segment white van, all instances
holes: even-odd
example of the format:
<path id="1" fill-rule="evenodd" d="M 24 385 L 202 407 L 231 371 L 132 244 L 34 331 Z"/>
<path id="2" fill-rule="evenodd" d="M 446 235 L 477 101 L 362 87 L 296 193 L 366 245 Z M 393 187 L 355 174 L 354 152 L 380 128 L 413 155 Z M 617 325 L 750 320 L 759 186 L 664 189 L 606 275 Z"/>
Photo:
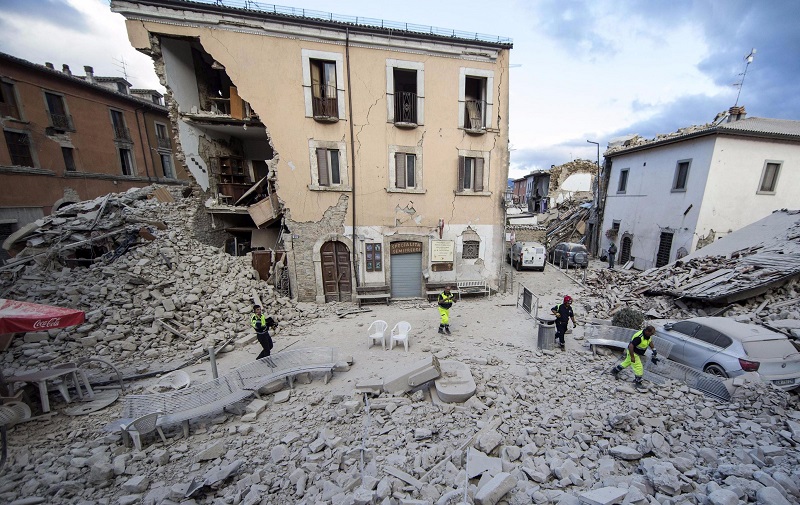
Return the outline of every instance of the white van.
<path id="1" fill-rule="evenodd" d="M 540 271 L 544 271 L 546 260 L 546 253 L 545 246 L 537 242 L 516 242 L 510 250 L 510 255 L 507 259 L 518 271 L 524 268 L 532 268 Z"/>

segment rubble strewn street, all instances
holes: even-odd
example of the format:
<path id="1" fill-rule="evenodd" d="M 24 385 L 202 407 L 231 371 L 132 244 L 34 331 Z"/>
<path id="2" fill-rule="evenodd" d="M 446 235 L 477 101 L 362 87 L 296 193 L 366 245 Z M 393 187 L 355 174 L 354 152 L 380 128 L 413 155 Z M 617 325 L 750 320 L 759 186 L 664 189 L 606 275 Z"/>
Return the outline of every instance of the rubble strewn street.
<path id="1" fill-rule="evenodd" d="M 719 403 L 680 383 L 653 384 L 645 394 L 634 390 L 631 380 L 616 381 L 607 373 L 615 358 L 594 354 L 583 346 L 583 325 L 572 330 L 564 353 L 536 350 L 535 324 L 516 306 L 514 293 L 464 298 L 452 308 L 453 336 L 437 335 L 438 315 L 432 303 L 404 302 L 369 306 L 340 318 L 335 311 L 353 304 L 312 305 L 277 297 L 252 269 L 249 256 L 232 257 L 195 239 L 190 225 L 198 200 L 174 194 L 175 202 L 160 202 L 145 191 L 121 205 L 111 205 L 100 218 L 113 227 L 161 222 L 166 228 L 145 224 L 152 241 L 142 236 L 116 259 L 67 268 L 54 261 L 35 262 L 2 285 L 7 297 L 86 310 L 87 322 L 81 326 L 15 339 L 0 364 L 5 374 L 91 356 L 105 358 L 130 375 L 169 370 L 229 341 L 234 350 L 217 356 L 221 373 L 254 359 L 258 351 L 247 323 L 254 292 L 279 324 L 273 353 L 289 346 L 337 345 L 342 361 L 352 355 L 352 366 L 338 368 L 329 384 L 314 374 L 298 376 L 293 390 L 279 385 L 222 413 L 197 420 L 186 439 L 177 425 L 166 430 L 167 445 L 151 433 L 140 452 L 122 445 L 119 434 L 105 432 L 102 427 L 119 417 L 121 401 L 96 413 L 73 417 L 58 413 L 51 418 L 17 424 L 9 430 L 9 459 L 0 476 L 0 502 L 13 504 L 58 503 L 87 505 L 148 504 L 420 504 L 477 503 L 538 504 L 620 503 L 636 505 L 800 503 L 800 417 L 797 395 L 749 381 L 737 388 L 730 403 Z M 575 299 L 576 319 L 606 318 L 619 306 L 631 306 L 673 317 L 699 315 L 695 301 L 680 307 L 668 296 L 646 297 L 638 291 L 654 286 L 654 274 L 592 269 L 585 289 L 549 265 L 544 272 L 517 272 L 515 280 L 535 289 L 543 312 L 569 292 Z M 430 357 L 467 364 L 477 386 L 475 395 L 462 404 L 445 404 L 432 397 L 428 386 L 405 394 L 355 394 L 356 383 L 389 377 Z M 754 321 L 798 318 L 796 305 L 779 303 L 798 298 L 796 281 L 726 310 L 725 315 Z M 410 352 L 369 347 L 365 330 L 374 319 L 412 323 Z M 41 224 L 54 238 L 48 248 L 57 248 L 68 227 L 103 205 L 102 197 L 66 222 Z M 197 383 L 210 380 L 207 362 L 184 367 Z M 155 379 L 129 381 L 123 394 L 142 393 Z"/>

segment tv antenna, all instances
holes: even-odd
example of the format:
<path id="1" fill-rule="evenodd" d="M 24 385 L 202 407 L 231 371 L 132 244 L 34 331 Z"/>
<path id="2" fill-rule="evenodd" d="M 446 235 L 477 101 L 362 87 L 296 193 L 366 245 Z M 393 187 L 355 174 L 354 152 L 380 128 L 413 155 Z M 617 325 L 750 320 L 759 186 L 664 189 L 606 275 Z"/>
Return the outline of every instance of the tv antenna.
<path id="1" fill-rule="evenodd" d="M 112 60 L 117 62 L 113 65 L 122 71 L 124 79 L 129 82 L 127 71 L 127 65 L 124 59 L 124 56 L 121 56 L 120 59 L 112 58 Z"/>
<path id="2" fill-rule="evenodd" d="M 739 90 L 737 94 L 737 98 L 734 107 L 738 106 L 738 102 L 749 65 L 753 61 L 756 50 L 754 47 L 749 54 L 744 57 L 746 63 L 744 71 L 742 74 L 742 78 L 738 85 Z"/>

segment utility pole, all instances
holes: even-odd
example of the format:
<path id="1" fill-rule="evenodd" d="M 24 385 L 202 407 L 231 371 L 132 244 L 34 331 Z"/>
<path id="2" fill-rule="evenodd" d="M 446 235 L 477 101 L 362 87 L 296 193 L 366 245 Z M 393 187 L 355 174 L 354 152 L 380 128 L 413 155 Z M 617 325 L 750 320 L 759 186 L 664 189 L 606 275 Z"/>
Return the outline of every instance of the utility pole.
<path id="1" fill-rule="evenodd" d="M 597 164 L 598 170 L 595 182 L 595 194 L 594 209 L 596 220 L 590 242 L 591 252 L 595 255 L 597 252 L 597 237 L 599 237 L 599 230 L 601 226 L 600 217 L 600 197 L 602 173 L 602 169 L 599 163 L 599 151 L 600 143 L 588 140 L 586 142 L 597 146 Z"/>

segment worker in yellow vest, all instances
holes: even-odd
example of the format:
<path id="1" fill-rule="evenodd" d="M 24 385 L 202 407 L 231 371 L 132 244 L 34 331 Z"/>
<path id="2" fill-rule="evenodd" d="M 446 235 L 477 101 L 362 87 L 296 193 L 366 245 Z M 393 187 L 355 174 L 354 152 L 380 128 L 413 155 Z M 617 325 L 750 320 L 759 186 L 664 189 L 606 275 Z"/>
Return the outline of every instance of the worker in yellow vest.
<path id="1" fill-rule="evenodd" d="M 455 297 L 451 292 L 452 286 L 446 286 L 443 291 L 438 297 L 438 308 L 440 315 L 440 325 L 437 333 L 450 335 L 451 333 L 449 326 L 449 311 L 455 301 Z"/>
<path id="2" fill-rule="evenodd" d="M 654 346 L 653 337 L 656 332 L 654 326 L 647 326 L 644 330 L 640 330 L 633 335 L 626 351 L 625 357 L 623 361 L 612 369 L 611 373 L 617 380 L 622 369 L 631 366 L 635 376 L 635 387 L 638 389 L 644 389 L 642 382 L 644 367 L 645 354 L 648 347 L 653 350 L 652 357 L 653 365 L 658 363 L 657 351 Z"/>

